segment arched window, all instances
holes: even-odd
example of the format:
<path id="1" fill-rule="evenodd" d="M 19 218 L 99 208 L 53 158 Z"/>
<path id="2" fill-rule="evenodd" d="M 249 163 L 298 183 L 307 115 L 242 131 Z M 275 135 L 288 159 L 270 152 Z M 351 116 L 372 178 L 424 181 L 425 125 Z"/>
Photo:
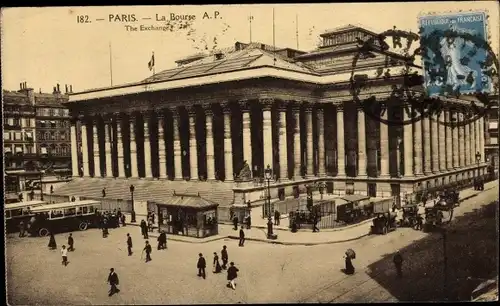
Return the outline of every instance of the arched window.
<path id="1" fill-rule="evenodd" d="M 43 139 L 47 140 L 50 140 L 51 138 L 50 132 L 45 132 L 45 138 Z"/>
<path id="2" fill-rule="evenodd" d="M 60 155 L 61 154 L 61 150 L 60 146 L 55 146 L 56 155 Z"/>

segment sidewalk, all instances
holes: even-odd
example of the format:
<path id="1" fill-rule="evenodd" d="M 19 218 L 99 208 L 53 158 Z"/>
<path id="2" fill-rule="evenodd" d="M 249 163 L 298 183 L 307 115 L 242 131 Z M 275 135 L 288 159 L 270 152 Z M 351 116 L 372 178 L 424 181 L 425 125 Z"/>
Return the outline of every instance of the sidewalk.
<path id="1" fill-rule="evenodd" d="M 338 228 L 322 230 L 315 233 L 311 231 L 300 231 L 293 233 L 285 226 L 273 226 L 274 233 L 278 235 L 277 240 L 271 240 L 266 238 L 267 227 L 262 225 L 254 226 L 250 229 L 245 229 L 245 239 L 249 241 L 257 241 L 275 244 L 288 245 L 303 245 L 307 246 L 316 245 L 340 243 L 359 239 L 370 234 L 369 233 L 372 219 L 368 219 L 357 224 Z M 203 238 L 197 238 L 174 235 L 168 235 L 168 240 L 178 241 L 190 243 L 205 243 L 218 240 L 239 239 L 239 230 L 234 230 L 232 224 L 223 223 L 219 223 L 219 235 Z M 484 191 L 476 191 L 471 188 L 460 191 L 460 203 L 476 196 L 480 193 L 494 188 L 498 188 L 498 180 L 485 184 Z M 128 222 L 127 225 L 134 225 L 138 226 L 140 221 L 143 217 L 138 215 L 136 218 L 139 222 L 133 223 Z M 157 228 L 155 228 L 155 232 L 149 233 L 150 237 L 158 237 Z M 420 202 L 419 212 L 423 213 L 426 208 Z M 426 207 L 433 206 L 433 200 L 428 200 Z M 398 218 L 402 217 L 402 211 L 398 211 Z M 130 214 L 127 214 L 127 220 L 130 220 Z"/>

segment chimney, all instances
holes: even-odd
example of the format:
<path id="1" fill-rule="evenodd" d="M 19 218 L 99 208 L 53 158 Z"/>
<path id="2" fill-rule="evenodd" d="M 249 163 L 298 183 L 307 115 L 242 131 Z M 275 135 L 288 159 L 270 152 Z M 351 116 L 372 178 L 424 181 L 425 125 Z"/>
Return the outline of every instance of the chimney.
<path id="1" fill-rule="evenodd" d="M 55 85 L 53 88 L 53 94 L 56 94 L 57 93 L 57 89 Z"/>
<path id="2" fill-rule="evenodd" d="M 60 85 L 61 84 L 57 83 L 57 93 L 60 93 Z"/>
<path id="3" fill-rule="evenodd" d="M 40 95 L 42 92 L 40 87 L 39 90 Z"/>
<path id="4" fill-rule="evenodd" d="M 70 85 L 70 93 L 73 93 L 72 89 L 72 85 Z"/>
<path id="5" fill-rule="evenodd" d="M 23 88 L 23 83 L 20 83 L 20 90 L 24 89 Z"/>
<path id="6" fill-rule="evenodd" d="M 67 95 L 68 91 L 68 86 L 69 85 L 65 84 L 65 92 Z"/>

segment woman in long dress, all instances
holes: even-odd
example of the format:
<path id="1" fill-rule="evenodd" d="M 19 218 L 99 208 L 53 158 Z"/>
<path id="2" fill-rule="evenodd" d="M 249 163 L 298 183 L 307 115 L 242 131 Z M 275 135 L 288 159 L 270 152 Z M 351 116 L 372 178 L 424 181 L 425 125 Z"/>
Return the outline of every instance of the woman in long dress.
<path id="1" fill-rule="evenodd" d="M 48 247 L 53 250 L 57 248 L 57 244 L 56 243 L 55 238 L 52 232 L 51 231 L 50 236 Z"/>
<path id="2" fill-rule="evenodd" d="M 213 265 L 214 268 L 213 273 L 220 273 L 222 270 L 219 260 L 219 258 L 216 252 L 214 252 L 214 256 Z"/>
<path id="3" fill-rule="evenodd" d="M 353 264 L 352 265 L 352 260 L 350 256 L 346 255 L 345 258 L 345 270 L 346 274 L 354 274 L 354 269 L 355 271 Z"/>

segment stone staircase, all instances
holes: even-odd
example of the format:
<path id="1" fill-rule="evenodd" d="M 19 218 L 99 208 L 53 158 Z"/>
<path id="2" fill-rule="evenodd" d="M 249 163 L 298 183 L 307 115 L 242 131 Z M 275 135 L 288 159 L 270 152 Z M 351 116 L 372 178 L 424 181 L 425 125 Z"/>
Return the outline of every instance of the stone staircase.
<path id="1" fill-rule="evenodd" d="M 206 182 L 208 181 L 180 181 L 158 180 L 134 179 L 83 178 L 73 178 L 73 180 L 54 189 L 54 195 L 94 197 L 102 198 L 102 189 L 106 187 L 106 199 L 112 199 L 131 200 L 131 196 L 129 188 L 131 184 L 135 186 L 134 195 L 134 200 L 141 201 L 156 201 L 160 202 L 167 197 L 171 196 L 174 192 L 178 194 L 189 194 L 194 195 L 198 194 L 202 197 L 223 206 L 230 206 L 233 202 L 233 198 L 232 183 L 226 183 L 218 181 Z"/>

